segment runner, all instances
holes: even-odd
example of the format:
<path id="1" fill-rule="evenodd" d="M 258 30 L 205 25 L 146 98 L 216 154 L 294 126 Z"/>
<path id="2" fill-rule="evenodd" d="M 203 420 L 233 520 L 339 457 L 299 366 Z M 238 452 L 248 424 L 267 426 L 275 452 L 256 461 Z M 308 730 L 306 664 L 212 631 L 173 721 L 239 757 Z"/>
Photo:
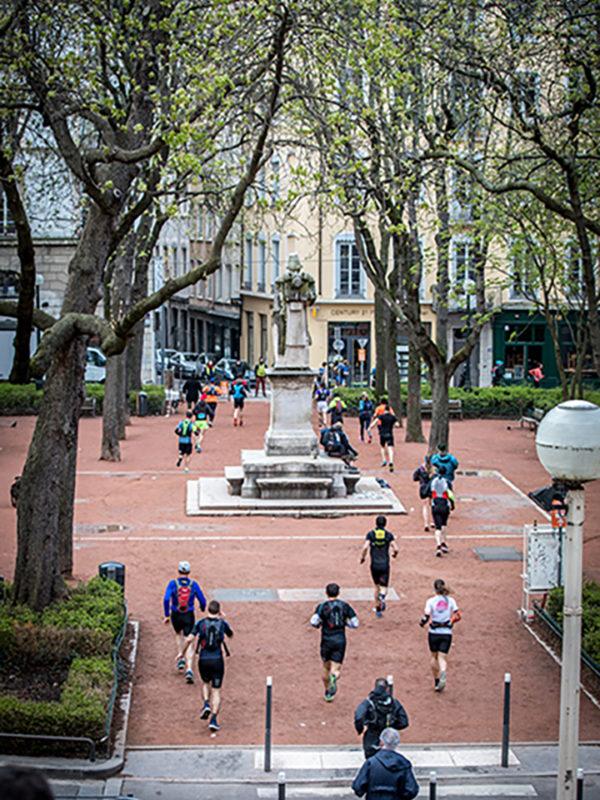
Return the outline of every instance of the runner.
<path id="1" fill-rule="evenodd" d="M 430 486 L 434 471 L 432 465 L 430 456 L 426 455 L 423 464 L 416 469 L 413 474 L 413 481 L 419 481 L 419 497 L 421 501 L 424 526 L 425 532 L 429 531 L 429 527 L 434 524 L 430 520 L 431 496 Z"/>
<path id="2" fill-rule="evenodd" d="M 201 447 L 205 432 L 209 428 L 210 410 L 204 394 L 203 394 L 195 405 L 193 411 L 197 433 L 197 439 L 195 448 L 198 453 L 203 452 Z"/>
<path id="3" fill-rule="evenodd" d="M 379 737 L 384 729 L 390 727 L 399 731 L 408 727 L 409 723 L 407 714 L 401 703 L 390 694 L 390 686 L 385 678 L 376 678 L 374 688 L 355 710 L 354 719 L 355 729 L 360 736 L 364 729 L 363 746 L 365 758 L 369 758 L 379 751 Z"/>
<path id="4" fill-rule="evenodd" d="M 266 365 L 263 357 L 260 357 L 258 362 L 255 366 L 255 370 L 254 370 L 256 382 L 255 389 L 255 396 L 258 396 L 259 387 L 262 387 L 262 393 L 265 398 L 266 396 Z"/>
<path id="5" fill-rule="evenodd" d="M 447 525 L 450 512 L 455 507 L 454 498 L 450 483 L 446 478 L 446 472 L 444 466 L 439 466 L 435 475 L 430 484 L 430 491 L 432 510 L 432 516 L 435 529 L 436 551 L 435 556 L 442 557 L 444 553 L 448 553 L 449 549 L 446 542 L 446 535 L 443 530 Z"/>
<path id="6" fill-rule="evenodd" d="M 346 647 L 346 640 L 345 627 L 358 628 L 359 622 L 355 612 L 350 605 L 339 599 L 340 587 L 335 583 L 329 583 L 326 588 L 327 601 L 318 605 L 310 620 L 310 624 L 314 627 L 321 627 L 321 638 L 320 653 L 323 664 L 322 678 L 325 689 L 324 695 L 327 702 L 331 702 L 335 696 Z"/>
<path id="7" fill-rule="evenodd" d="M 192 419 L 192 411 L 186 412 L 186 419 L 181 421 L 174 430 L 174 433 L 179 436 L 179 457 L 175 465 L 179 467 L 184 459 L 184 473 L 189 472 L 190 457 L 192 452 L 192 435 L 197 435 L 197 431 L 196 426 Z"/>
<path id="8" fill-rule="evenodd" d="M 203 394 L 209 409 L 209 416 L 208 420 L 209 426 L 213 426 L 215 417 L 218 399 L 221 394 L 221 389 L 217 386 L 215 378 L 211 378 L 203 389 Z"/>
<path id="9" fill-rule="evenodd" d="M 452 453 L 448 452 L 446 443 L 439 443 L 437 451 L 431 458 L 431 463 L 435 468 L 444 467 L 445 471 L 445 477 L 452 489 L 455 476 L 455 471 L 457 468 L 459 463 L 457 459 Z"/>
<path id="10" fill-rule="evenodd" d="M 361 564 L 365 562 L 367 554 L 370 550 L 371 566 L 371 574 L 375 588 L 375 612 L 377 617 L 381 617 L 386 608 L 386 597 L 389 585 L 390 569 L 390 558 L 389 553 L 391 549 L 393 559 L 397 557 L 398 551 L 393 534 L 386 530 L 387 518 L 381 514 L 375 519 L 376 528 L 367 533 L 365 542 L 362 549 L 360 561 Z"/>
<path id="11" fill-rule="evenodd" d="M 327 413 L 329 400 L 331 396 L 330 390 L 328 388 L 325 383 L 320 381 L 315 387 L 313 391 L 313 395 L 316 403 L 319 427 L 327 427 Z"/>
<path id="12" fill-rule="evenodd" d="M 428 642 L 431 655 L 431 668 L 434 679 L 434 690 L 440 692 L 445 689 L 447 678 L 447 658 L 452 642 L 452 626 L 462 618 L 456 602 L 450 595 L 450 590 L 442 579 L 436 579 L 434 583 L 435 595 L 427 600 L 425 605 L 424 614 L 419 623 L 422 628 L 429 622 L 428 637 Z"/>
<path id="13" fill-rule="evenodd" d="M 227 621 L 221 617 L 219 601 L 211 600 L 208 606 L 208 616 L 197 622 L 187 638 L 185 647 L 189 649 L 190 655 L 192 650 L 190 645 L 195 635 L 199 636 L 196 651 L 199 655 L 198 662 L 198 669 L 202 682 L 202 691 L 204 703 L 200 716 L 201 720 L 210 718 L 209 728 L 214 731 L 220 730 L 220 726 L 217 720 L 221 699 L 220 694 L 224 673 L 224 663 L 222 649 L 229 655 L 224 639 L 233 636 L 233 632 Z"/>
<path id="14" fill-rule="evenodd" d="M 394 427 L 400 427 L 399 421 L 391 411 L 390 405 L 385 403 L 384 412 L 375 417 L 369 428 L 369 430 L 378 424 L 382 461 L 381 466 L 388 466 L 390 472 L 394 472 L 393 456 L 394 441 L 393 430 Z"/>
<path id="15" fill-rule="evenodd" d="M 243 425 L 243 415 L 244 401 L 248 394 L 245 381 L 240 378 L 236 378 L 231 385 L 230 393 L 233 398 L 234 409 L 233 414 L 233 426 Z"/>
<path id="16" fill-rule="evenodd" d="M 186 641 L 194 625 L 194 603 L 197 598 L 201 611 L 206 609 L 206 600 L 198 583 L 189 577 L 191 568 L 188 561 L 180 561 L 178 568 L 179 576 L 168 583 L 163 600 L 165 624 L 170 621 L 174 630 L 177 643 L 177 670 L 185 670 L 186 683 L 194 683 L 192 664 L 193 655 L 191 651 L 184 655 L 187 648 Z"/>
<path id="17" fill-rule="evenodd" d="M 364 442 L 364 434 L 367 433 L 368 439 L 368 443 L 372 443 L 372 436 L 369 428 L 373 414 L 373 404 L 367 392 L 363 392 L 358 407 L 360 427 L 360 436 L 361 442 Z"/>
<path id="18" fill-rule="evenodd" d="M 346 405 L 339 395 L 334 392 L 328 407 L 327 413 L 330 414 L 330 428 L 337 422 L 341 422 L 343 425 L 343 413 L 346 409 Z"/>

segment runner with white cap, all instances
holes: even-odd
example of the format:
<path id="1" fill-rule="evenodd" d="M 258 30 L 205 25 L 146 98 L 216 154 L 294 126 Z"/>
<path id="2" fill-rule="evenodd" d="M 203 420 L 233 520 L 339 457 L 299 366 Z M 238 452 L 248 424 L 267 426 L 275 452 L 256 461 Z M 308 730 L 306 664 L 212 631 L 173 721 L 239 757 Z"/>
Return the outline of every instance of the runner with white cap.
<path id="1" fill-rule="evenodd" d="M 186 683 L 194 683 L 193 666 L 193 654 L 190 647 L 183 657 L 186 638 L 190 633 L 195 623 L 194 606 L 195 599 L 197 599 L 202 612 L 206 607 L 206 599 L 198 583 L 189 576 L 191 569 L 190 563 L 186 561 L 180 561 L 178 568 L 179 576 L 168 583 L 163 600 L 165 624 L 170 621 L 175 632 L 177 644 L 177 669 L 181 671 L 185 670 Z"/>

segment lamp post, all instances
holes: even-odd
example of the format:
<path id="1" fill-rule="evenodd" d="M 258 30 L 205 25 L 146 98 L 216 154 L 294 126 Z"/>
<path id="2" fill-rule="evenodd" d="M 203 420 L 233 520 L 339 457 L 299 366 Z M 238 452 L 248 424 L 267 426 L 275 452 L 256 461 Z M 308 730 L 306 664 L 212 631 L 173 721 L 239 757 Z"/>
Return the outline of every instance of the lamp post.
<path id="1" fill-rule="evenodd" d="M 558 800 L 576 800 L 577 787 L 581 629 L 582 550 L 584 513 L 584 498 L 583 483 L 600 477 L 600 407 L 580 399 L 562 403 L 546 414 L 539 425 L 536 440 L 537 455 L 542 465 L 552 476 L 554 480 L 568 488 L 568 505 L 565 550 L 563 629 L 557 794 Z"/>

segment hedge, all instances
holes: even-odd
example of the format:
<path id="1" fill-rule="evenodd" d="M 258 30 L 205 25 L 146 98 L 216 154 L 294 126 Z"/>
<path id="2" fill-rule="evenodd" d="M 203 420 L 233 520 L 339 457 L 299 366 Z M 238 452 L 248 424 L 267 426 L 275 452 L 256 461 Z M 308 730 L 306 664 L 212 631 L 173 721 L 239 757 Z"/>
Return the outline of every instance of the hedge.
<path id="1" fill-rule="evenodd" d="M 547 412 L 562 401 L 561 389 L 537 389 L 532 386 L 520 385 L 521 386 L 477 387 L 470 389 L 449 387 L 449 397 L 453 399 L 461 399 L 464 418 L 495 418 L 518 419 L 526 412 L 538 407 Z M 335 390 L 346 404 L 348 414 L 358 414 L 358 403 L 365 388 L 340 387 Z M 600 391 L 584 391 L 584 398 L 600 407 Z M 424 383 L 421 390 L 423 398 L 431 398 L 431 389 L 429 383 Z M 403 404 L 406 402 L 406 386 L 402 385 Z M 376 399 L 372 389 L 368 389 L 368 394 L 375 403 Z"/>
<path id="2" fill-rule="evenodd" d="M 38 389 L 34 382 L 23 385 L 11 384 L 7 382 L 0 382 L 0 415 L 29 415 L 39 413 L 43 393 L 43 389 Z M 147 396 L 149 414 L 161 414 L 164 405 L 165 391 L 163 386 L 151 384 L 144 384 L 143 389 Z M 96 400 L 97 413 L 102 414 L 104 394 L 104 384 L 96 383 L 86 383 L 86 395 Z M 136 410 L 136 399 L 138 392 L 132 390 L 129 395 L 129 404 L 131 412 L 135 414 Z"/>
<path id="3" fill-rule="evenodd" d="M 595 661 L 600 665 L 600 584 L 591 580 L 584 580 L 582 586 L 582 649 Z M 564 592 L 563 587 L 556 587 L 550 591 L 545 608 L 546 613 L 554 619 L 562 629 L 563 613 Z"/>
<path id="4" fill-rule="evenodd" d="M 61 689 L 61 701 L 30 701 L 7 694 L 0 696 L 0 731 L 12 733 L 55 735 L 90 738 L 99 741 L 104 735 L 114 676 L 112 650 L 124 622 L 124 608 L 122 588 L 115 582 L 95 576 L 85 587 L 81 584 L 70 592 L 68 599 L 37 614 L 25 606 L 0 605 L 0 661 L 6 669 L 21 671 L 25 664 L 69 664 L 68 677 Z M 20 752 L 48 752 L 49 745 L 42 743 L 26 746 L 16 738 L 14 746 Z M 71 748 L 59 744 L 53 751 L 64 753 Z M 5 752 L 9 741 L 1 738 L 0 745 Z M 7 594 L 10 599 L 11 586 L 7 586 Z"/>

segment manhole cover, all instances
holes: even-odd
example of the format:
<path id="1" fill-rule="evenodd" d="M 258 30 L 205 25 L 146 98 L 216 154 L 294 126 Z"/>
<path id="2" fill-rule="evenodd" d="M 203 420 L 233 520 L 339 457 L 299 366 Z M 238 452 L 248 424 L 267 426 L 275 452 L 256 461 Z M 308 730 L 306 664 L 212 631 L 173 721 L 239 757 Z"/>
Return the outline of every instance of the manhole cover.
<path id="1" fill-rule="evenodd" d="M 487 562 L 496 561 L 522 561 L 522 553 L 513 546 L 478 546 L 473 548 L 473 550 L 480 559 Z"/>

